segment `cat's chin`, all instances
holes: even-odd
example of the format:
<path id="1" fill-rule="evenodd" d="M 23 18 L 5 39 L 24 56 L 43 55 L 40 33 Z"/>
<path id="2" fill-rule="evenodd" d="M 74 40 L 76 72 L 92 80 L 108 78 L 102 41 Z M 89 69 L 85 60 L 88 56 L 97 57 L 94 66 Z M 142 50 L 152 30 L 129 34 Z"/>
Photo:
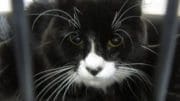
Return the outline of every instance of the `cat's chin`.
<path id="1" fill-rule="evenodd" d="M 96 78 L 86 80 L 76 81 L 77 84 L 83 83 L 85 86 L 90 87 L 96 88 L 99 89 L 106 90 L 106 88 L 112 85 L 115 81 L 111 79 L 107 80 L 109 79 L 104 79 L 98 78 L 94 77 Z"/>

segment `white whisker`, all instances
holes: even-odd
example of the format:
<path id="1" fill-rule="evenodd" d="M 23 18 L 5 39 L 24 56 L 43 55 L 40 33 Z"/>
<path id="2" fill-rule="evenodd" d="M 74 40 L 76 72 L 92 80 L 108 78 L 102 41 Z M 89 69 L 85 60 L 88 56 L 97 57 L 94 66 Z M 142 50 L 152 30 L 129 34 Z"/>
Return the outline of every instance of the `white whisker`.
<path id="1" fill-rule="evenodd" d="M 129 19 L 134 18 L 140 18 L 148 22 L 153 28 L 157 35 L 159 35 L 159 33 L 155 25 L 147 18 L 143 16 L 129 16 L 127 17 L 126 17 L 119 21 L 121 23 Z M 118 25 L 117 24 L 117 26 L 118 26 Z"/>
<path id="2" fill-rule="evenodd" d="M 68 75 L 68 77 L 65 78 L 65 80 L 50 94 L 50 96 L 47 98 L 47 100 L 50 100 L 53 96 L 55 93 L 58 94 L 56 93 L 62 87 L 62 90 L 64 88 L 64 84 L 66 84 L 66 82 L 68 82 L 70 78 L 70 80 L 72 75 L 70 74 Z M 71 75 L 71 76 L 70 76 Z M 63 87 L 62 86 L 63 86 Z"/>
<path id="3" fill-rule="evenodd" d="M 51 72 L 54 71 L 61 69 L 67 68 L 68 67 L 72 67 L 74 65 L 68 65 L 66 66 L 67 65 L 57 68 L 50 69 L 42 71 L 34 75 L 33 78 L 34 78 L 45 73 Z"/>
<path id="4" fill-rule="evenodd" d="M 42 16 L 46 15 L 44 16 L 50 16 L 57 17 L 66 21 L 70 23 L 74 26 L 76 26 L 71 20 L 63 16 L 56 14 L 42 14 L 44 15 L 40 15 Z M 34 29 L 35 25 L 38 20 L 39 19 L 35 19 L 33 24 L 32 25 L 32 31 Z M 31 15 L 33 15 L 32 13 Z M 35 13 L 35 15 L 36 15 L 36 14 Z M 40 18 L 40 17 L 39 16 L 39 18 Z"/>
<path id="5" fill-rule="evenodd" d="M 70 75 L 68 79 L 66 83 L 65 81 L 63 85 L 58 87 L 56 90 L 57 93 L 56 94 L 53 100 L 53 101 L 57 101 L 56 100 L 63 89 L 65 89 L 69 84 L 72 80 L 73 78 L 72 79 L 73 75 L 71 75 L 71 77 Z"/>
<path id="6" fill-rule="evenodd" d="M 150 91 L 153 84 L 152 83 L 149 79 L 143 72 L 138 70 L 139 71 L 135 71 L 132 73 L 134 73 L 133 77 L 134 76 L 139 79 L 142 83 L 140 83 L 144 85 L 143 86 L 148 90 L 146 91 Z"/>
<path id="7" fill-rule="evenodd" d="M 119 10 L 119 11 L 115 13 L 115 16 L 112 22 L 112 26 L 113 26 L 115 22 L 116 22 L 118 17 L 125 6 L 128 2 L 130 0 L 126 0 Z"/>
<path id="8" fill-rule="evenodd" d="M 55 71 L 55 72 L 49 73 L 46 75 L 43 76 L 43 77 L 40 78 L 40 79 L 37 79 L 34 84 L 35 84 L 35 89 L 37 88 L 48 80 L 51 79 L 52 77 L 55 77 L 57 74 L 60 74 L 58 72 Z M 40 81 L 41 79 L 42 81 Z M 43 80 L 42 79 L 43 79 Z M 39 81 L 40 81 L 40 82 Z M 39 83 L 38 83 L 39 82 Z"/>
<path id="9" fill-rule="evenodd" d="M 132 45 L 133 46 L 134 46 L 133 41 L 129 33 L 123 29 L 118 29 L 116 30 L 115 31 L 115 32 L 119 32 L 120 31 L 124 33 L 129 39 Z"/>
<path id="10" fill-rule="evenodd" d="M 151 49 L 146 46 L 141 45 L 141 47 L 145 49 L 154 54 L 158 56 L 158 53 Z"/>
<path id="11" fill-rule="evenodd" d="M 66 85 L 63 86 L 67 86 L 62 97 L 62 101 L 65 101 L 65 96 L 69 88 L 74 82 L 76 75 L 77 74 L 72 74 L 72 76 L 66 84 Z M 63 89 L 62 87 L 57 93 L 56 97 L 55 98 L 56 100 L 58 96 Z M 55 100 L 54 99 L 54 101 L 55 101 Z"/>
<path id="12" fill-rule="evenodd" d="M 48 80 L 57 75 L 56 75 L 66 71 L 72 69 L 72 67 L 66 68 L 62 70 L 54 71 L 54 72 L 49 73 L 39 78 L 39 79 L 35 80 L 35 85 L 36 85 L 36 88 L 39 87 L 42 84 Z M 41 82 L 39 82 L 40 80 L 42 80 Z M 43 81 L 42 79 L 44 79 Z M 37 83 L 38 81 L 39 83 Z M 36 84 L 37 83 L 37 84 Z"/>
<path id="13" fill-rule="evenodd" d="M 154 44 L 152 45 L 148 44 L 147 47 L 152 48 L 157 48 L 161 45 L 159 44 Z"/>
<path id="14" fill-rule="evenodd" d="M 48 76 L 60 69 L 60 68 L 56 68 L 56 69 L 45 70 L 45 71 L 43 71 L 34 76 L 35 79 L 37 76 L 43 75 L 42 78 L 45 78 L 46 77 L 46 75 Z M 41 77 L 35 80 L 35 82 L 38 82 L 39 80 L 41 80 Z M 46 74 L 46 75 L 43 75 L 43 74 Z M 40 79 L 38 80 L 38 79 Z M 50 72 L 50 73 L 49 73 Z M 44 76 L 44 77 L 43 77 Z"/>
<path id="15" fill-rule="evenodd" d="M 113 26 L 118 16 L 118 12 L 116 12 L 113 20 L 111 26 Z M 112 28 L 113 28 L 113 27 Z"/>
<path id="16" fill-rule="evenodd" d="M 63 74 L 60 76 L 59 76 L 50 82 L 38 93 L 37 98 L 39 98 L 40 97 L 40 99 L 44 99 L 43 98 L 49 91 L 51 89 L 56 85 L 63 80 L 64 80 L 70 75 L 68 75 L 70 72 L 70 71 Z M 41 97 L 39 96 L 41 95 Z"/>
<path id="17" fill-rule="evenodd" d="M 59 45 L 61 47 L 65 39 L 69 36 L 75 32 L 68 32 L 70 33 L 66 33 L 66 34 L 61 41 Z"/>
<path id="18" fill-rule="evenodd" d="M 138 6 L 139 4 L 140 6 L 139 2 L 138 4 L 136 4 L 130 7 L 124 11 L 116 21 L 114 25 L 113 24 L 113 28 L 120 27 L 118 26 L 117 26 L 119 22 L 121 23 L 121 21 L 120 21 L 125 14 L 129 11 Z"/>
<path id="19" fill-rule="evenodd" d="M 80 13 L 79 8 L 78 10 L 75 6 L 74 9 L 74 19 L 77 23 L 79 27 L 81 27 L 78 15 L 77 13 Z"/>
<path id="20" fill-rule="evenodd" d="M 67 17 L 69 17 L 69 19 L 65 17 L 62 16 L 58 16 L 59 17 L 67 20 L 68 22 L 71 22 L 75 27 L 78 27 L 76 26 L 78 24 L 74 20 L 70 14 L 62 10 L 59 10 L 59 9 L 51 9 L 51 10 L 47 10 L 39 14 L 38 16 L 36 17 L 36 19 L 33 21 L 33 24 L 32 24 L 32 31 L 33 30 L 36 23 L 41 16 L 45 15 L 46 13 L 58 12 L 61 13 L 67 16 Z M 53 16 L 54 16 L 54 15 Z M 57 15 L 56 15 L 57 16 Z"/>
<path id="21" fill-rule="evenodd" d="M 153 65 L 144 63 L 123 63 L 121 64 L 117 64 L 117 66 L 128 66 L 139 65 L 146 66 L 155 67 Z"/>
<path id="22" fill-rule="evenodd" d="M 138 97 L 133 90 L 130 85 L 128 81 L 129 80 L 126 80 L 127 84 L 127 88 L 128 87 L 130 91 L 134 96 L 135 97 L 136 97 L 138 101 L 139 98 Z"/>
<path id="23" fill-rule="evenodd" d="M 133 68 L 125 67 L 127 68 L 121 67 L 119 67 L 119 69 L 123 69 L 129 71 L 127 72 L 131 72 L 132 75 L 135 76 L 140 80 L 146 85 L 145 82 L 149 84 L 150 85 L 152 85 L 151 81 L 148 79 L 144 72 L 141 71 Z"/>

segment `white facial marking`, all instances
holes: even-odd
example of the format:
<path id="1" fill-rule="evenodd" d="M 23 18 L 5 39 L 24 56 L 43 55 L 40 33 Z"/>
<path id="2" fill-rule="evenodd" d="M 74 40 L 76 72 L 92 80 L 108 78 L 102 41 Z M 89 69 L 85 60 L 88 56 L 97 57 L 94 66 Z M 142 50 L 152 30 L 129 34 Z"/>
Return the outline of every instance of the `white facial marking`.
<path id="1" fill-rule="evenodd" d="M 91 69 L 97 70 L 98 67 L 103 67 L 104 59 L 100 56 L 98 56 L 95 52 L 95 45 L 93 41 L 91 39 L 91 50 L 89 54 L 87 56 L 84 61 L 85 61 L 86 67 L 90 68 Z"/>
<path id="2" fill-rule="evenodd" d="M 116 68 L 115 63 L 115 62 L 108 61 L 104 60 L 104 58 L 100 56 L 95 53 L 95 45 L 93 41 L 91 41 L 91 50 L 87 56 L 86 56 L 84 60 L 81 60 L 78 68 L 77 71 L 78 77 L 77 75 L 75 83 L 83 83 L 87 86 L 90 86 L 100 88 L 104 90 L 109 86 L 115 82 L 121 81 L 125 78 L 131 74 L 126 71 L 122 70 Z M 87 69 L 94 70 L 98 70 L 98 68 L 101 68 L 101 70 L 97 72 L 98 73 L 94 75 Z"/>
<path id="3" fill-rule="evenodd" d="M 110 79 L 112 77 L 116 70 L 115 65 L 113 62 L 105 62 L 102 70 L 97 76 L 99 78 L 106 79 Z"/>
<path id="4" fill-rule="evenodd" d="M 99 67 L 102 67 L 104 62 L 104 59 L 96 54 L 94 53 L 89 53 L 87 57 L 85 58 L 85 62 L 86 66 L 92 69 L 96 69 L 95 70 Z"/>

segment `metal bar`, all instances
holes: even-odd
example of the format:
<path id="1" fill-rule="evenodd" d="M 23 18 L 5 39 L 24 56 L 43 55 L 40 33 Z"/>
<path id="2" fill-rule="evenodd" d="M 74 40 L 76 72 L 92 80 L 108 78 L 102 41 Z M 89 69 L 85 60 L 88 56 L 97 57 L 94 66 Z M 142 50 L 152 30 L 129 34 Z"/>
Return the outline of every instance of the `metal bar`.
<path id="1" fill-rule="evenodd" d="M 163 33 L 161 40 L 160 54 L 158 67 L 156 73 L 155 77 L 157 77 L 157 79 L 155 80 L 155 84 L 154 95 L 155 93 L 154 101 L 165 101 L 166 99 L 167 92 L 168 88 L 169 81 L 172 69 L 172 64 L 175 51 L 176 43 L 177 25 L 177 14 L 178 4 L 178 0 L 169 0 L 168 3 L 166 15 L 164 20 Z"/>
<path id="2" fill-rule="evenodd" d="M 16 55 L 16 59 L 18 74 L 21 92 L 22 97 L 23 101 L 33 101 L 33 94 L 32 71 L 32 64 L 30 48 L 29 35 L 30 35 L 29 32 L 27 21 L 25 16 L 23 0 L 12 0 L 13 16 L 13 25 L 15 36 L 15 43 L 14 41 Z"/>

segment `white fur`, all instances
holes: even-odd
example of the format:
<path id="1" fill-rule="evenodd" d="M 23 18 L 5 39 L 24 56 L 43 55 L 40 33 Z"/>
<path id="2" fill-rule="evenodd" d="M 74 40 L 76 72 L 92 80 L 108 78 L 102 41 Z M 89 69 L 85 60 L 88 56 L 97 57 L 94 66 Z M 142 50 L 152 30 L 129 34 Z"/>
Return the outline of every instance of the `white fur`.
<path id="1" fill-rule="evenodd" d="M 90 53 L 89 53 L 87 57 L 86 57 L 84 61 L 87 67 L 92 68 L 90 69 L 95 69 L 96 71 L 97 67 L 102 66 L 103 66 L 104 62 L 105 62 L 103 58 L 100 56 L 99 56 L 93 52 L 92 52 Z"/>
<path id="2" fill-rule="evenodd" d="M 90 86 L 98 88 L 105 90 L 106 90 L 106 88 L 115 82 L 121 82 L 124 78 L 128 77 L 131 73 L 130 72 L 119 69 L 116 68 L 115 64 L 116 63 L 111 61 L 107 61 L 102 57 L 100 56 L 95 53 L 95 45 L 93 41 L 92 42 L 91 46 L 91 50 L 90 53 L 84 58 L 86 59 L 81 60 L 78 68 L 77 73 L 78 74 L 76 78 L 75 82 L 79 84 L 82 83 L 83 83 L 87 86 Z M 96 75 L 92 75 L 87 69 L 87 67 L 91 69 L 97 70 L 99 68 L 97 67 L 102 67 L 102 70 Z M 125 67 L 118 67 L 121 68 L 127 68 Z"/>

